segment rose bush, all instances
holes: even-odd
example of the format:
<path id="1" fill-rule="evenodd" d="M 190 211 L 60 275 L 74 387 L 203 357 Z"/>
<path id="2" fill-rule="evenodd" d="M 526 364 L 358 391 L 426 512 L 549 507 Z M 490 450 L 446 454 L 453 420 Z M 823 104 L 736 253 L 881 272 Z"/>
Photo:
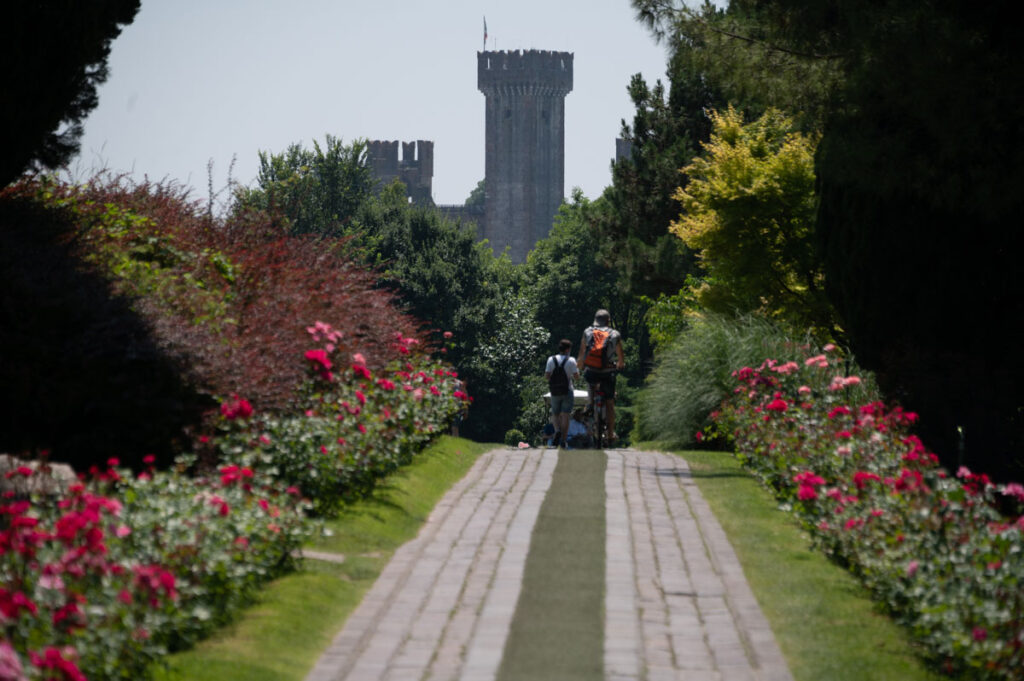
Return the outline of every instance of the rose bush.
<path id="1" fill-rule="evenodd" d="M 304 354 L 310 376 L 296 411 L 283 414 L 258 414 L 250 419 L 233 418 L 238 408 L 229 406 L 223 429 L 215 444 L 224 455 L 272 474 L 285 484 L 295 486 L 310 500 L 317 515 L 331 514 L 340 504 L 371 492 L 378 480 L 410 461 L 415 453 L 446 428 L 454 415 L 470 397 L 460 389 L 456 373 L 419 350 L 419 340 L 395 331 L 391 348 L 402 360 L 394 360 L 381 369 L 373 370 L 365 353 L 351 353 L 344 349 L 344 333 L 319 320 L 307 329 L 313 346 Z"/>
<path id="2" fill-rule="evenodd" d="M 247 399 L 234 394 L 220 404 L 220 434 L 201 438 L 207 459 L 220 461 L 214 469 L 197 464 L 197 457 L 179 457 L 169 470 L 157 470 L 153 456 L 145 458 L 146 469 L 134 477 L 113 458 L 105 469 L 93 467 L 86 482 L 75 484 L 61 499 L 6 497 L 0 510 L 0 679 L 146 679 L 151 663 L 166 652 L 188 646 L 253 598 L 261 584 L 291 568 L 294 552 L 312 531 L 304 512 L 330 513 L 345 501 L 369 492 L 379 479 L 404 464 L 445 426 L 470 397 L 460 390 L 455 373 L 420 351 L 418 339 L 394 332 L 390 352 L 405 359 L 373 371 L 363 353 L 350 353 L 341 332 L 319 321 L 307 329 L 315 346 L 304 354 L 310 376 L 294 412 L 258 413 Z M 27 466 L 12 470 L 10 475 L 40 475 Z"/>
<path id="3" fill-rule="evenodd" d="M 833 345 L 821 353 L 794 361 L 767 360 L 757 368 L 745 367 L 733 373 L 738 386 L 714 418 L 718 432 L 732 439 L 741 460 L 799 515 L 817 544 L 856 574 L 895 617 L 909 626 L 944 671 L 973 679 L 1019 679 L 1024 673 L 1024 489 L 1020 484 L 993 485 L 987 476 L 962 468 L 953 476 L 910 430 L 918 416 L 881 402 L 872 381 L 856 374 Z"/>
<path id="4" fill-rule="evenodd" d="M 306 504 L 267 475 L 236 466 L 224 466 L 216 476 L 186 476 L 187 458 L 166 472 L 151 468 L 134 478 L 112 458 L 107 469 L 93 471 L 87 482 L 75 484 L 60 498 L 15 498 L 10 493 L 0 506 L 0 670 L 4 679 L 146 679 L 151 662 L 168 651 L 189 644 L 253 597 L 258 585 L 287 569 L 310 528 L 303 515 Z M 26 468 L 13 472 L 19 475 L 45 475 Z"/>

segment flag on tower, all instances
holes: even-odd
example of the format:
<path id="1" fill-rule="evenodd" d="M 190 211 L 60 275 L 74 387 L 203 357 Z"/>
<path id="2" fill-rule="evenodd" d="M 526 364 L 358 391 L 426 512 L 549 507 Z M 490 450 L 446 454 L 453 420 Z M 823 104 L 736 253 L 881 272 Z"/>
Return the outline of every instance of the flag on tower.
<path id="1" fill-rule="evenodd" d="M 488 35 L 487 30 L 486 18 L 484 15 L 483 22 L 483 50 L 486 51 L 486 43 Z"/>

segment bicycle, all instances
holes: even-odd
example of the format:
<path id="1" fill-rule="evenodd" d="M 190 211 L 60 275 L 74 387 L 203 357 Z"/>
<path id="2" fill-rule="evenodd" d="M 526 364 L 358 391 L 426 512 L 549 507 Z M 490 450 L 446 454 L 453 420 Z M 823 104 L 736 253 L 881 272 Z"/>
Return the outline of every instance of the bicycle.
<path id="1" fill-rule="evenodd" d="M 607 417 L 605 399 L 606 396 L 600 383 L 591 384 L 591 401 L 588 403 L 587 412 L 592 439 L 597 449 L 602 449 L 606 442 L 610 442 L 607 431 Z"/>

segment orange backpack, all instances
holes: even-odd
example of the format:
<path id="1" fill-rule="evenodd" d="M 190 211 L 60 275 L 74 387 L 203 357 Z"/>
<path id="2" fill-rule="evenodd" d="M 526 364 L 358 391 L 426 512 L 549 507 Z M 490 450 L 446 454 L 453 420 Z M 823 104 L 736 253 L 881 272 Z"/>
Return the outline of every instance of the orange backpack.
<path id="1" fill-rule="evenodd" d="M 605 327 L 589 327 L 586 331 L 586 344 L 587 352 L 583 366 L 594 369 L 604 369 L 612 365 L 610 357 L 613 350 L 612 329 Z"/>

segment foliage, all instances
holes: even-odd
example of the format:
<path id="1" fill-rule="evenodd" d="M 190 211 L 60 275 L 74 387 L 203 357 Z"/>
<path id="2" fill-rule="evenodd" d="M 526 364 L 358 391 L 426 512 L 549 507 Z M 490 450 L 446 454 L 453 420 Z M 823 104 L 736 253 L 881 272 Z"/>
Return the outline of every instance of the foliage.
<path id="1" fill-rule="evenodd" d="M 338 517 L 324 521 L 325 532 L 306 546 L 346 556 L 342 563 L 306 559 L 299 570 L 274 581 L 261 592 L 259 604 L 241 613 L 236 623 L 192 649 L 166 658 L 166 669 L 155 669 L 155 678 L 170 681 L 301 681 L 386 565 L 394 550 L 414 537 L 443 494 L 465 474 L 489 445 L 443 436 L 375 490 L 371 496 L 346 506 Z"/>
<path id="2" fill-rule="evenodd" d="M 813 159 L 815 141 L 797 132 L 791 119 L 772 109 L 756 120 L 745 124 L 742 116 L 730 107 L 724 112 L 711 112 L 714 129 L 703 156 L 695 159 L 683 170 L 691 180 L 674 194 L 684 209 L 670 229 L 695 251 L 708 276 L 692 293 L 705 310 L 722 314 L 759 311 L 771 317 L 782 319 L 800 328 L 815 327 L 827 335 L 834 328 L 830 306 L 825 297 L 823 275 L 812 244 L 815 205 Z"/>
<path id="3" fill-rule="evenodd" d="M 709 139 L 710 123 L 705 111 L 719 104 L 718 94 L 694 63 L 689 52 L 678 50 L 671 52 L 667 68 L 668 88 L 659 81 L 651 87 L 637 74 L 627 88 L 636 110 L 631 124 L 623 123 L 622 137 L 629 153 L 612 164 L 612 183 L 587 214 L 599 247 L 599 260 L 617 273 L 619 293 L 627 299 L 611 310 L 623 335 L 628 339 L 627 377 L 636 384 L 650 369 L 653 355 L 644 318 L 652 300 L 663 294 L 669 295 L 677 293 L 689 275 L 697 271 L 694 254 L 669 233 L 669 226 L 680 210 L 673 194 L 685 179 L 679 172 L 697 153 L 699 143 Z"/>
<path id="4" fill-rule="evenodd" d="M 485 206 L 486 197 L 485 190 L 485 180 L 481 179 L 468 196 L 464 204 L 465 208 L 481 208 Z"/>
<path id="5" fill-rule="evenodd" d="M 504 444 L 511 447 L 515 447 L 521 442 L 526 441 L 526 437 L 523 432 L 517 429 L 510 429 L 505 434 L 503 440 Z"/>
<path id="6" fill-rule="evenodd" d="M 379 275 L 377 286 L 392 288 L 411 314 L 429 324 L 424 333 L 451 337 L 445 344 L 446 360 L 458 369 L 470 392 L 479 397 L 461 429 L 465 435 L 482 440 L 497 441 L 516 415 L 505 401 L 492 402 L 489 396 L 506 394 L 508 374 L 503 370 L 497 370 L 481 358 L 481 351 L 503 333 L 507 301 L 517 297 L 523 282 L 522 268 L 512 264 L 506 256 L 495 258 L 486 242 L 478 242 L 472 226 L 452 223 L 433 209 L 410 205 L 397 187 L 387 187 L 379 196 L 367 201 L 356 216 L 354 241 L 366 262 L 374 266 Z M 516 372 L 528 371 L 527 365 L 518 365 Z M 517 383 L 521 378 L 517 373 L 512 380 Z"/>
<path id="7" fill-rule="evenodd" d="M 69 217 L 31 199 L 0 199 L 0 372 L 0 451 L 17 452 L 52 450 L 55 459 L 88 466 L 114 456 L 137 466 L 143 453 L 151 452 L 169 460 L 174 442 L 188 425 L 201 422 L 203 412 L 214 404 L 189 385 L 186 372 L 154 337 L 150 322 L 128 297 L 112 291 L 111 277 L 99 267 L 83 261 L 82 252 L 86 247 Z"/>
<path id="8" fill-rule="evenodd" d="M 0 533 L 0 652 L 12 678 L 41 678 L 106 680 L 148 678 L 151 662 L 171 649 L 189 644 L 253 598 L 259 585 L 290 567 L 292 553 L 308 535 L 309 527 L 303 516 L 304 503 L 266 476 L 245 467 L 227 465 L 210 477 L 188 477 L 182 473 L 189 461 L 182 459 L 172 470 L 161 472 L 151 467 L 132 480 L 113 458 L 105 470 L 96 469 L 89 484 L 74 484 L 62 498 L 5 499 L 0 511 L 4 521 Z M 34 475 L 27 467 L 18 475 Z"/>
<path id="9" fill-rule="evenodd" d="M 645 297 L 644 301 L 648 306 L 645 319 L 652 346 L 656 351 L 666 347 L 686 328 L 687 315 L 697 311 L 697 303 L 693 292 L 699 285 L 694 277 L 688 276 L 686 282 L 687 286 L 674 295 L 660 294 L 656 300 Z"/>
<path id="10" fill-rule="evenodd" d="M 448 343 L 449 361 L 460 367 L 473 352 L 481 335 L 494 321 L 495 304 L 502 286 L 495 269 L 496 262 L 486 244 L 477 242 L 472 226 L 464 226 L 445 219 L 434 209 L 409 204 L 400 188 L 392 186 L 365 203 L 357 215 L 355 226 L 358 249 L 364 253 L 365 262 L 377 269 L 378 286 L 394 290 L 411 313 L 428 324 L 432 333 L 452 332 L 453 340 Z"/>
<path id="11" fill-rule="evenodd" d="M 1024 375 L 1021 363 L 990 360 L 1013 357 L 1024 342 L 1019 321 L 1024 313 L 1024 283 L 1017 260 L 1024 243 L 1018 224 L 1024 211 L 1024 196 L 1016 189 L 1024 179 L 1024 147 L 1011 139 L 1020 119 L 1015 110 L 1024 93 L 1019 75 L 1024 62 L 1017 40 L 1006 24 L 1014 6 L 1005 1 L 974 7 L 958 3 L 892 2 L 881 3 L 867 18 L 848 8 L 835 27 L 784 3 L 782 9 L 801 21 L 816 42 L 818 32 L 830 32 L 846 51 L 844 104 L 833 113 L 821 142 L 816 168 L 821 188 L 818 233 L 830 296 L 843 318 L 857 355 L 877 372 L 885 389 L 922 414 L 922 433 L 950 468 L 962 460 L 1003 480 L 1024 477 L 1024 411 L 1020 388 Z M 878 303 L 896 292 L 914 304 Z"/>
<path id="12" fill-rule="evenodd" d="M 112 459 L 104 472 L 94 467 L 92 486 L 76 484 L 62 500 L 13 501 L 0 506 L 0 606 L 3 613 L 1 646 L 10 667 L 59 665 L 69 679 L 82 672 L 92 679 L 146 679 L 151 663 L 169 650 L 186 647 L 252 600 L 261 584 L 292 567 L 292 553 L 309 535 L 303 511 L 336 512 L 342 503 L 367 495 L 379 479 L 405 464 L 442 429 L 467 395 L 457 389 L 454 373 L 421 354 L 418 340 L 396 332 L 391 343 L 406 362 L 373 375 L 363 354 L 346 352 L 342 333 L 319 321 L 307 330 L 317 346 L 304 354 L 311 378 L 305 394 L 305 418 L 255 413 L 248 400 L 235 396 L 220 404 L 221 435 L 201 440 L 222 464 L 211 472 L 202 466 L 185 475 L 194 459 L 181 457 L 169 471 L 156 471 L 154 456 L 145 457 L 146 469 L 134 479 Z M 34 476 L 33 468 L 21 467 L 13 475 Z"/>
<path id="13" fill-rule="evenodd" d="M 733 0 L 723 9 L 708 1 L 698 8 L 678 0 L 631 0 L 638 19 L 679 58 L 685 58 L 717 92 L 719 105 L 729 102 L 749 117 L 756 118 L 770 108 L 782 110 L 795 119 L 803 131 L 819 130 L 844 79 L 838 46 L 825 39 L 820 44 L 794 43 L 793 34 L 799 30 L 799 19 L 786 15 L 797 3 L 783 1 L 768 3 L 758 0 Z M 827 4 L 805 3 L 797 10 L 820 22 L 828 17 Z"/>
<path id="14" fill-rule="evenodd" d="M 312 151 L 294 143 L 281 153 L 259 152 L 260 165 L 255 188 L 241 187 L 237 189 L 233 209 L 236 213 L 255 209 L 284 217 L 287 231 L 292 234 L 344 235 L 348 232 L 351 220 L 360 206 L 369 198 L 374 180 L 365 159 L 366 142 L 358 139 L 346 146 L 341 139 L 327 134 L 322 148 L 314 139 Z"/>
<path id="15" fill-rule="evenodd" d="M 308 343 L 299 319 L 326 319 L 346 332 L 338 348 L 365 354 L 373 370 L 400 356 L 393 344 L 394 332 L 417 338 L 419 322 L 397 310 L 390 293 L 377 289 L 374 274 L 347 258 L 345 240 L 283 236 L 268 215 L 251 210 L 217 222 L 173 185 L 140 184 L 100 177 L 81 187 L 46 181 L 24 182 L 7 189 L 4 203 L 15 212 L 3 236 L 33 242 L 40 238 L 29 229 L 37 224 L 52 225 L 37 248 L 55 272 L 44 276 L 29 259 L 4 258 L 3 276 L 14 284 L 9 291 L 27 298 L 8 310 L 30 310 L 35 337 L 45 340 L 48 356 L 31 351 L 35 344 L 24 338 L 18 318 L 0 327 L 0 339 L 28 363 L 11 368 L 17 389 L 4 392 L 14 414 L 50 405 L 4 432 L 18 449 L 51 448 L 56 459 L 87 463 L 106 460 L 113 445 L 123 460 L 134 465 L 147 450 L 166 454 L 187 446 L 218 399 L 236 393 L 245 395 L 261 411 L 288 408 L 305 376 L 298 362 Z M 71 327 L 71 342 L 65 341 L 68 319 L 59 317 L 86 293 L 69 285 L 56 292 L 46 281 L 88 283 L 96 309 L 116 310 L 126 322 L 110 323 L 115 317 L 90 317 L 91 310 L 75 311 L 70 320 L 84 319 L 85 328 Z M 41 305 L 40 294 L 53 291 L 60 306 Z M 93 386 L 78 382 L 78 377 L 101 377 Z M 85 408 L 87 419 L 74 420 L 75 410 Z M 36 386 L 35 374 L 48 380 Z"/>
<path id="16" fill-rule="evenodd" d="M 369 369 L 364 354 L 347 352 L 341 343 L 344 334 L 319 321 L 308 329 L 313 347 L 304 354 L 311 376 L 295 411 L 283 414 L 263 414 L 242 421 L 240 427 L 233 419 L 216 443 L 221 454 L 267 470 L 284 484 L 293 485 L 312 501 L 314 511 L 321 516 L 336 513 L 342 504 L 369 494 L 379 480 L 411 461 L 413 456 L 446 427 L 468 396 L 458 388 L 456 373 L 419 352 L 419 341 L 395 332 L 393 343 L 403 356 L 375 373 Z"/>
<path id="17" fill-rule="evenodd" d="M 617 285 L 615 271 L 599 262 L 598 254 L 601 244 L 589 225 L 588 220 L 595 202 L 589 202 L 578 189 L 573 192 L 572 203 L 561 205 L 550 234 L 538 242 L 529 254 L 525 269 L 525 293 L 536 312 L 538 322 L 550 332 L 549 343 L 555 347 L 562 337 L 574 342 L 573 353 L 579 352 L 578 344 L 582 329 L 590 323 L 596 310 L 605 309 L 616 311 L 624 307 L 624 298 Z"/>
<path id="18" fill-rule="evenodd" d="M 1021 247 L 1021 231 L 1013 228 L 1022 212 L 1021 184 L 1024 159 L 1020 144 L 992 141 L 1014 139 L 1022 57 L 1011 29 L 1011 3 L 998 1 L 978 8 L 961 3 L 888 0 L 868 7 L 783 0 L 729 2 L 729 10 L 687 10 L 674 1 L 636 0 L 634 5 L 657 34 L 693 50 L 709 77 L 737 106 L 755 115 L 772 105 L 795 115 L 803 129 L 822 131 L 816 160 L 819 206 L 814 229 L 828 296 L 859 359 L 876 372 L 885 390 L 923 413 L 921 429 L 947 466 L 964 458 L 1001 479 L 1024 473 L 1024 415 L 1019 394 L 1023 368 L 982 358 L 1011 356 L 1024 341 L 1016 322 L 1024 313 L 1024 293 L 1015 258 Z M 969 320 L 950 323 L 949 310 L 975 311 Z"/>
<path id="19" fill-rule="evenodd" d="M 930 672 L 907 631 L 883 613 L 845 569 L 807 546 L 807 535 L 778 504 L 773 495 L 747 472 L 736 458 L 725 452 L 688 450 L 683 452 L 689 471 L 740 560 L 745 575 L 796 681 L 938 681 L 940 675 Z"/>
<path id="20" fill-rule="evenodd" d="M 530 378 L 543 373 L 544 351 L 549 332 L 538 324 L 529 301 L 524 294 L 511 292 L 498 303 L 497 323 L 490 336 L 483 338 L 475 353 L 464 364 L 464 373 L 469 376 L 469 391 L 474 397 L 474 408 L 470 410 L 470 418 L 463 423 L 462 430 L 468 433 L 475 433 L 501 434 L 509 428 L 526 403 L 531 404 L 542 395 L 545 390 L 532 396 L 524 395 L 524 387 L 530 383 Z"/>
<path id="21" fill-rule="evenodd" d="M 540 445 L 542 439 L 541 434 L 545 424 L 549 423 L 551 414 L 550 407 L 542 397 L 549 391 L 548 383 L 543 372 L 528 374 L 524 377 L 523 386 L 519 396 L 520 408 L 513 427 L 524 434 L 523 440 L 535 445 Z"/>
<path id="22" fill-rule="evenodd" d="M 658 361 L 643 390 L 637 395 L 635 408 L 636 434 L 639 439 L 663 441 L 672 447 L 684 447 L 702 439 L 704 430 L 710 423 L 709 416 L 731 392 L 734 384 L 730 374 L 735 368 L 757 363 L 763 357 L 787 354 L 801 342 L 794 339 L 789 329 L 761 316 L 749 315 L 737 318 L 724 316 L 707 315 L 690 317 L 684 330 L 658 355 Z"/>
<path id="23" fill-rule="evenodd" d="M 884 405 L 832 345 L 819 354 L 789 353 L 790 361 L 765 360 L 757 369 L 747 366 L 735 372 L 737 387 L 717 419 L 721 430 L 735 442 L 740 458 L 798 514 L 820 547 L 850 568 L 896 618 L 908 625 L 945 671 L 978 679 L 1016 679 L 1024 667 L 1024 600 L 1020 586 L 1024 576 L 1024 487 L 1018 484 L 993 485 L 987 476 L 961 467 L 954 478 L 938 465 L 938 460 L 909 429 L 918 415 Z"/>
<path id="24" fill-rule="evenodd" d="M 628 295 L 637 296 L 676 292 L 687 273 L 694 270 L 693 256 L 668 232 L 669 223 L 678 215 L 678 205 L 673 196 L 680 183 L 679 170 L 696 155 L 698 143 L 708 138 L 709 125 L 703 109 L 711 104 L 702 87 L 689 88 L 697 78 L 684 70 L 671 71 L 671 92 L 667 95 L 660 81 L 650 88 L 638 73 L 627 88 L 636 109 L 632 125 L 623 124 L 622 137 L 629 147 L 629 156 L 615 160 L 612 166 L 612 184 L 605 190 L 602 202 L 593 207 L 592 220 L 600 249 L 600 259 L 618 272 L 620 286 Z"/>
<path id="25" fill-rule="evenodd" d="M 18 3 L 8 8 L 0 32 L 0 63 L 4 64 L 0 84 L 4 100 L 0 122 L 0 146 L 4 151 L 0 159 L 0 187 L 6 186 L 27 169 L 58 168 L 77 153 L 85 119 L 98 103 L 97 87 L 108 77 L 107 61 L 111 43 L 120 33 L 122 27 L 132 23 L 139 8 L 139 0 L 100 0 L 86 4 L 66 0 L 62 2 Z"/>

